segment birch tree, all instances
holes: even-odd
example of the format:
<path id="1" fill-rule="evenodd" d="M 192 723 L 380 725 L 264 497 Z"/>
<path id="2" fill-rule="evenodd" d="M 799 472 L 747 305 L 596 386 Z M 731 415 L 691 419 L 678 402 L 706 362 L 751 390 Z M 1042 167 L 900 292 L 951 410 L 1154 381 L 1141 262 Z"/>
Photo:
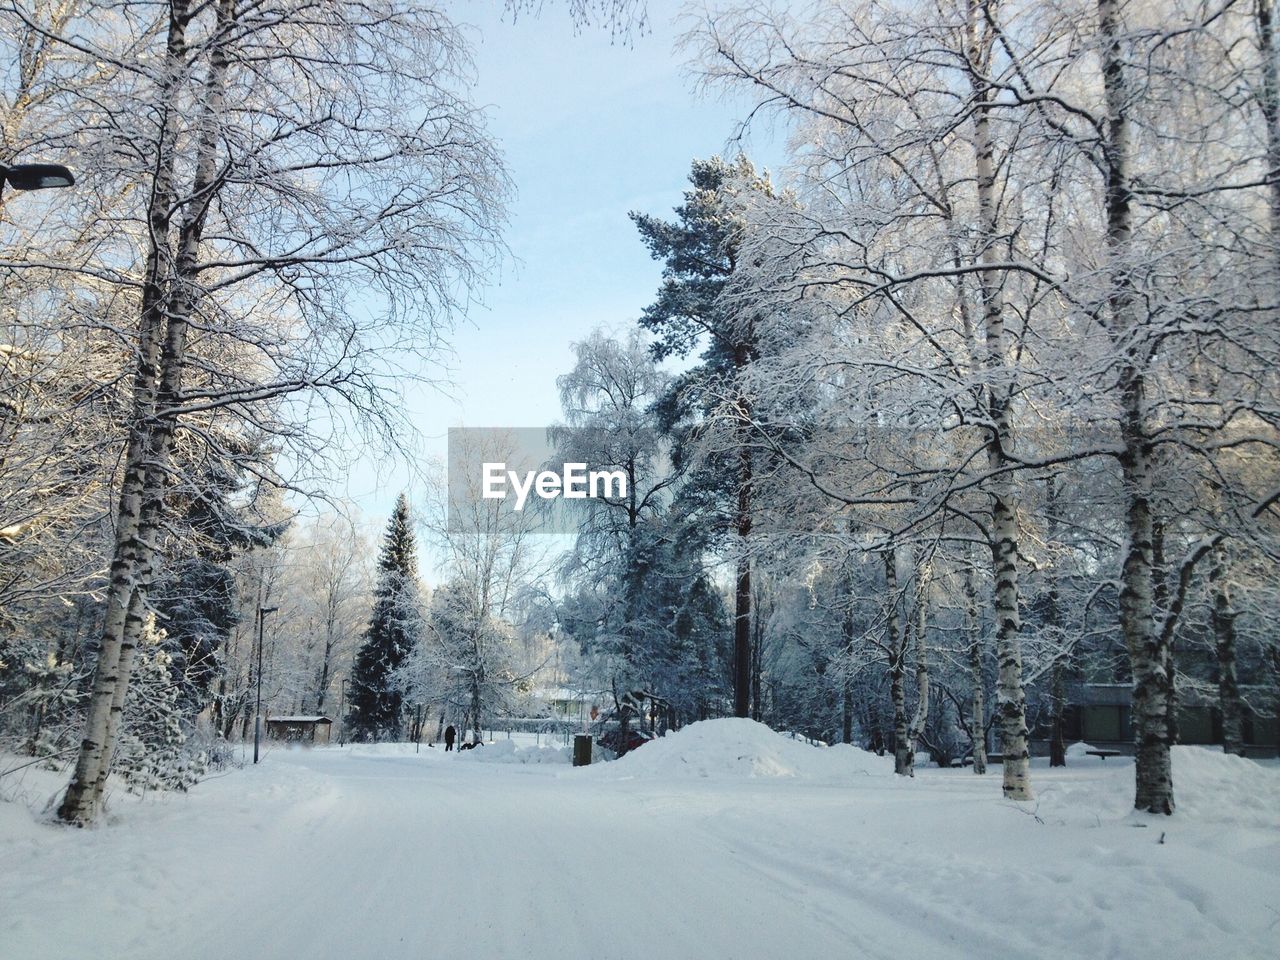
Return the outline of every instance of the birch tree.
<path id="1" fill-rule="evenodd" d="M 389 374 L 400 371 L 395 356 L 429 352 L 482 273 L 499 221 L 506 183 L 477 113 L 458 93 L 468 70 L 463 45 L 444 16 L 413 3 L 332 4 L 320 9 L 286 0 L 263 7 L 221 2 L 201 7 L 175 0 L 161 9 L 129 6 L 123 19 L 94 19 L 91 32 L 55 36 L 59 48 L 111 66 L 122 77 L 89 112 L 109 111 L 113 155 L 122 158 L 120 180 L 134 186 L 122 261 L 139 267 L 105 271 L 137 290 L 138 321 L 128 335 L 134 366 L 103 632 L 84 741 L 60 814 L 68 823 L 91 823 L 99 811 L 156 560 L 151 544 L 162 515 L 176 433 L 193 429 L 200 442 L 214 442 L 197 428 L 200 414 L 218 410 L 245 419 L 301 453 L 311 450 L 318 429 L 363 425 L 388 442 L 398 419 Z"/>
<path id="2" fill-rule="evenodd" d="M 429 490 L 420 522 L 425 538 L 437 551 L 448 589 L 432 607 L 417 673 L 434 670 L 447 689 L 466 693 L 460 705 L 455 694 L 448 702 L 461 707 L 478 739 L 492 710 L 503 703 L 521 677 L 515 670 L 515 631 L 512 625 L 525 593 L 534 590 L 548 573 L 546 550 L 538 539 L 544 519 L 531 501 L 525 510 L 514 510 L 508 501 L 482 497 L 479 465 L 483 463 L 519 463 L 531 452 L 521 448 L 515 433 L 499 430 L 450 442 L 450 468 L 465 475 L 439 479 Z"/>
<path id="3" fill-rule="evenodd" d="M 777 296 L 827 298 L 833 314 L 860 328 L 859 318 L 896 333 L 876 333 L 839 357 L 851 371 L 862 367 L 881 383 L 881 394 L 868 402 L 878 417 L 896 400 L 906 422 L 928 421 L 924 406 L 934 406 L 952 444 L 979 443 L 986 470 L 974 472 L 973 457 L 963 452 L 932 474 L 943 487 L 918 498 L 903 474 L 897 502 L 919 502 L 901 533 L 935 522 L 953 508 L 944 505 L 978 487 L 990 498 L 987 519 L 968 509 L 957 515 L 980 521 L 976 533 L 991 545 L 1005 794 L 1015 799 L 1030 799 L 1025 701 L 1022 689 L 1017 561 L 1019 538 L 1013 452 L 1013 404 L 1023 385 L 1028 325 L 1045 298 L 1048 277 L 1029 263 L 1055 213 L 1047 204 L 1034 216 L 1025 208 L 1042 188 L 1033 178 L 1015 179 L 1017 140 L 996 142 L 991 72 L 995 39 L 981 4 L 941 5 L 926 14 L 891 5 L 865 10 L 834 6 L 805 23 L 747 12 L 708 16 L 698 35 L 706 75 L 712 82 L 753 85 L 765 106 L 779 108 L 806 131 L 801 183 L 815 184 L 808 212 L 787 218 L 783 212 L 764 213 L 756 230 L 806 252 L 804 269 L 764 278 Z M 850 505 L 870 503 L 830 476 L 825 489 Z M 830 349 L 811 349 L 812 372 L 832 370 Z M 815 478 L 812 459 L 795 466 Z M 1022 218 L 1018 228 L 1004 221 L 1015 214 Z"/>
<path id="4" fill-rule="evenodd" d="M 1173 718 L 1171 643 L 1199 563 L 1227 538 L 1258 539 L 1276 494 L 1270 485 L 1234 484 L 1223 503 L 1230 523 L 1161 523 L 1158 504 L 1175 502 L 1181 476 L 1221 474 L 1222 450 L 1241 444 L 1268 461 L 1275 441 L 1270 363 L 1276 340 L 1258 320 L 1277 302 L 1257 252 L 1271 250 L 1274 123 L 1274 65 L 1269 7 L 1094 3 L 967 2 L 930 5 L 830 5 L 799 18 L 762 6 L 702 15 L 690 36 L 708 82 L 750 87 L 760 104 L 794 120 L 800 213 L 763 208 L 753 225 L 755 234 L 792 251 L 790 258 L 768 257 L 756 285 L 779 300 L 816 299 L 831 316 L 815 342 L 791 352 L 762 392 L 821 382 L 848 424 L 868 414 L 938 422 L 950 450 L 926 475 L 870 465 L 855 476 L 830 426 L 824 455 L 812 442 L 779 453 L 810 482 L 850 509 L 888 507 L 886 537 L 970 524 L 974 538 L 990 544 L 1006 795 L 1028 798 L 1018 560 L 1035 553 L 1025 534 L 1037 524 L 1023 498 L 1022 477 L 1074 470 L 1095 459 L 1115 464 L 1114 498 L 1095 503 L 1090 525 L 1103 540 L 1118 532 L 1119 616 L 1134 680 L 1138 809 L 1168 813 L 1173 809 L 1168 760 Z M 1206 365 L 1223 374 L 1209 391 L 1197 387 L 1191 372 Z M 989 509 L 974 509 L 980 491 Z"/>

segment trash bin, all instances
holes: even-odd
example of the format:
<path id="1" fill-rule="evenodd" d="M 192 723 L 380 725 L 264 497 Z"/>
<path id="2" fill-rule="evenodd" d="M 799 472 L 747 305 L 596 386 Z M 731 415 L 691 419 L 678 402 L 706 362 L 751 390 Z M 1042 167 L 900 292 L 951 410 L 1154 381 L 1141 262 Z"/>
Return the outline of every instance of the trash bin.
<path id="1" fill-rule="evenodd" d="M 578 766 L 590 765 L 592 761 L 592 738 L 588 735 L 575 735 L 574 742 L 573 765 Z"/>

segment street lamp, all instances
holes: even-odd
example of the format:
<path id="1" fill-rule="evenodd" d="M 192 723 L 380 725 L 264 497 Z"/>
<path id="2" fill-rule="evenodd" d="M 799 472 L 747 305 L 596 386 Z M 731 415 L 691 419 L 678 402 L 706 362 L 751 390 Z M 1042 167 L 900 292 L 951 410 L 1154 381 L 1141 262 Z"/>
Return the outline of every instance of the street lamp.
<path id="1" fill-rule="evenodd" d="M 258 626 L 258 641 L 255 716 L 254 753 L 253 761 L 255 765 L 259 762 L 259 751 L 261 728 L 261 692 L 264 624 L 266 615 L 277 611 L 279 607 L 259 607 L 257 612 Z"/>
<path id="2" fill-rule="evenodd" d="M 0 195 L 6 182 L 15 189 L 25 191 L 52 188 L 69 187 L 75 184 L 74 177 L 68 168 L 59 164 L 35 163 L 31 164 L 0 165 Z"/>

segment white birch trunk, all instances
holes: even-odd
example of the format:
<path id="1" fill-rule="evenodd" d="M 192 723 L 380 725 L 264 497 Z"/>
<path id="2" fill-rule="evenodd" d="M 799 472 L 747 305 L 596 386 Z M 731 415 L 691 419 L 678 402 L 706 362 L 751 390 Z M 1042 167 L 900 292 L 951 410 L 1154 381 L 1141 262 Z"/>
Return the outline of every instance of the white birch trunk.
<path id="1" fill-rule="evenodd" d="M 925 597 L 928 576 L 926 564 L 917 562 L 917 593 L 912 622 L 912 631 L 914 639 L 916 684 L 918 697 L 915 711 L 911 720 L 908 736 L 910 750 L 909 765 L 909 774 L 914 776 L 915 755 L 919 749 L 929 714 L 930 681 L 928 652 L 925 632 L 926 628 Z"/>
<path id="2" fill-rule="evenodd" d="M 885 554 L 885 569 L 887 606 L 886 627 L 886 644 L 889 654 L 890 688 L 894 722 L 895 773 L 899 775 L 912 776 L 912 750 L 909 737 L 905 698 L 905 645 L 898 612 L 898 584 L 896 551 L 890 547 Z"/>
<path id="3" fill-rule="evenodd" d="M 973 763 L 972 767 L 974 775 L 985 775 L 987 767 L 985 699 L 985 684 L 982 659 L 981 626 L 978 615 L 977 593 L 970 572 L 965 573 L 965 585 L 967 621 L 970 633 L 969 658 L 969 668 L 972 686 L 971 707 L 971 731 Z"/>
<path id="4" fill-rule="evenodd" d="M 158 95 L 165 112 L 156 146 L 161 158 L 155 178 L 155 193 L 149 205 L 151 238 L 139 333 L 139 366 L 135 376 L 133 415 L 117 517 L 117 533 L 101 647 L 79 757 L 58 814 L 63 821 L 86 826 L 100 813 L 145 612 L 146 595 L 155 562 L 155 535 L 159 527 L 167 475 L 166 466 L 176 422 L 174 416 L 161 413 L 176 404 L 180 396 L 188 320 L 195 306 L 199 244 L 216 170 L 217 126 L 228 63 L 222 46 L 214 48 L 207 77 L 191 194 L 195 199 L 180 230 L 178 256 L 172 259 L 169 248 L 170 214 L 175 196 L 174 179 L 177 93 L 186 64 L 187 3 L 173 3 L 167 43 L 168 70 Z M 233 14 L 232 0 L 219 0 L 217 32 L 221 34 Z"/>
<path id="5" fill-rule="evenodd" d="M 983 28 L 990 0 L 970 0 L 968 29 L 970 74 L 974 103 L 975 178 L 979 204 L 981 261 L 985 268 L 979 274 L 986 344 L 988 429 L 987 461 L 992 509 L 992 554 L 998 671 L 997 690 L 997 711 L 1000 721 L 1004 796 L 1014 800 L 1032 799 L 1029 775 L 1029 747 L 1022 674 L 1017 556 L 1018 545 L 1017 506 L 1008 455 L 1012 441 L 1008 407 L 1007 348 L 1001 278 L 995 248 L 998 232 L 998 218 L 995 195 L 994 143 L 990 129 L 991 89 L 987 81 L 992 45 L 990 31 Z"/>
<path id="6" fill-rule="evenodd" d="M 58 810 L 60 820 L 84 826 L 97 817 L 114 746 L 114 728 L 111 717 L 118 687 L 126 685 L 132 659 L 123 656 L 126 635 L 135 633 L 127 624 L 138 615 L 135 606 L 136 576 L 145 547 L 139 537 L 151 426 L 159 378 L 160 348 L 164 327 L 166 278 L 172 274 L 169 244 L 170 214 L 174 197 L 174 141 L 176 137 L 176 111 L 166 110 L 159 128 L 156 147 L 159 157 L 148 212 L 151 242 L 146 266 L 139 326 L 138 364 L 133 381 L 133 407 L 116 516 L 116 533 L 101 640 L 83 737 L 72 779 Z M 173 4 L 167 41 L 167 67 L 158 97 L 162 104 L 172 102 L 180 84 L 186 52 L 186 5 L 180 0 Z"/>
<path id="7" fill-rule="evenodd" d="M 1121 573 L 1120 620 L 1132 666 L 1136 773 L 1135 808 L 1170 815 L 1174 808 L 1171 773 L 1168 713 L 1169 691 L 1167 648 L 1154 623 L 1153 527 L 1150 505 L 1150 447 L 1146 432 L 1146 386 L 1143 371 L 1130 343 L 1139 323 L 1131 277 L 1125 265 L 1131 255 L 1132 221 L 1129 175 L 1129 136 L 1126 112 L 1130 96 L 1124 71 L 1117 0 L 1098 0 L 1100 59 L 1108 117 L 1104 151 L 1108 179 L 1106 187 L 1107 248 L 1111 267 L 1109 298 L 1113 341 L 1120 353 L 1119 388 L 1122 451 L 1120 462 L 1124 486 L 1126 539 Z"/>

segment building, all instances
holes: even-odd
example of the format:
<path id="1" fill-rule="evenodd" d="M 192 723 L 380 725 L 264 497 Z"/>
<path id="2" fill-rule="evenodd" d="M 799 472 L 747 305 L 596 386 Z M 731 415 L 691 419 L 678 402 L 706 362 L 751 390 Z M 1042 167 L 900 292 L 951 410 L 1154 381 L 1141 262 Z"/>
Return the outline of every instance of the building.
<path id="1" fill-rule="evenodd" d="M 1084 741 L 1094 746 L 1133 752 L 1133 729 L 1131 723 L 1131 685 L 1126 683 L 1085 683 L 1072 688 L 1068 695 L 1068 705 L 1064 713 L 1064 738 L 1067 742 Z M 1184 744 L 1222 744 L 1221 716 L 1215 697 L 1202 695 L 1193 685 L 1178 689 L 1178 742 Z M 1246 704 L 1244 715 L 1243 737 L 1246 753 L 1257 756 L 1274 756 L 1280 739 L 1276 716 L 1253 712 Z M 1269 705 L 1269 701 L 1263 692 L 1246 687 L 1241 690 L 1247 703 L 1251 700 Z M 1043 730 L 1038 732 L 1043 739 L 1048 733 Z"/>
<path id="2" fill-rule="evenodd" d="M 562 720 L 582 721 L 590 718 L 590 712 L 593 705 L 603 710 L 606 694 L 599 691 L 588 691 L 561 686 L 535 689 L 532 694 L 533 707 L 537 715 Z"/>
<path id="3" fill-rule="evenodd" d="M 330 734 L 333 721 L 329 718 L 321 715 L 271 717 L 266 720 L 266 733 L 267 739 L 287 742 L 309 744 L 326 744 L 330 742 Z"/>

